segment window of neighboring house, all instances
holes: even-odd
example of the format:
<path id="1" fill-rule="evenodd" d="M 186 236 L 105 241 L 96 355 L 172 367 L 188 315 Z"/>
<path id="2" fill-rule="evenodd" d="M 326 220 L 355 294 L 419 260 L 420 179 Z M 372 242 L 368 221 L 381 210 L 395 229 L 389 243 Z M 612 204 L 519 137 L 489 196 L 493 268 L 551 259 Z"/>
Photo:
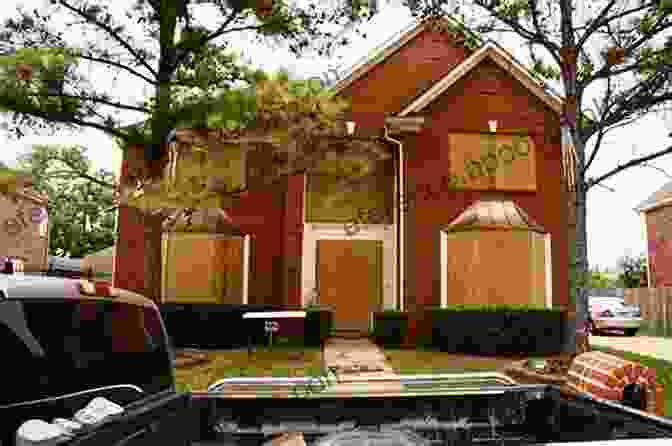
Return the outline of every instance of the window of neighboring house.
<path id="1" fill-rule="evenodd" d="M 48 222 L 49 221 L 45 220 L 39 224 L 39 229 L 38 229 L 40 238 L 41 237 L 45 237 L 47 236 L 48 228 Z"/>

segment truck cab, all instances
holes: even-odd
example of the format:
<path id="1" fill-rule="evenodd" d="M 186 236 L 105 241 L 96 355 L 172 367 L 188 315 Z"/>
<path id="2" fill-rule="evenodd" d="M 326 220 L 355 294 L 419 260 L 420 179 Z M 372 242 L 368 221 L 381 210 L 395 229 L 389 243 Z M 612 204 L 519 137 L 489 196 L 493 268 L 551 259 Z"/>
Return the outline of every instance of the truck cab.
<path id="1" fill-rule="evenodd" d="M 125 407 L 146 406 L 147 402 L 165 396 L 176 397 L 170 349 L 164 325 L 157 308 L 153 302 L 135 293 L 72 279 L 11 275 L 0 275 L 0 344 L 7 361 L 3 361 L 5 381 L 0 393 L 0 415 L 2 419 L 2 446 L 14 443 L 14 433 L 26 419 L 40 419 L 49 421 L 57 417 L 67 417 L 83 407 L 93 398 L 103 396 Z"/>

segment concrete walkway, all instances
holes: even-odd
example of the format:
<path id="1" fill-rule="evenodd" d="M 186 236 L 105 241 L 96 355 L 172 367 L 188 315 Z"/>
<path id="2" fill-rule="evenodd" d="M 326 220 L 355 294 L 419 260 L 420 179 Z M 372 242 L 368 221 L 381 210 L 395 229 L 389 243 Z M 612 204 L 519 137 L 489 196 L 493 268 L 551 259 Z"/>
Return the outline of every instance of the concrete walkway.
<path id="1" fill-rule="evenodd" d="M 365 391 L 382 392 L 395 392 L 403 390 L 403 385 L 396 380 L 397 376 L 394 370 L 386 360 L 384 354 L 381 349 L 368 339 L 350 339 L 330 338 L 325 345 L 324 355 L 327 368 L 335 373 L 338 383 L 330 390 L 341 393 L 349 393 Z M 386 382 L 375 382 L 380 379 L 391 380 Z"/>
<path id="2" fill-rule="evenodd" d="M 668 338 L 640 336 L 629 337 L 613 335 L 611 336 L 591 336 L 590 341 L 591 345 L 612 348 L 618 350 L 627 351 L 672 362 L 672 339 Z"/>

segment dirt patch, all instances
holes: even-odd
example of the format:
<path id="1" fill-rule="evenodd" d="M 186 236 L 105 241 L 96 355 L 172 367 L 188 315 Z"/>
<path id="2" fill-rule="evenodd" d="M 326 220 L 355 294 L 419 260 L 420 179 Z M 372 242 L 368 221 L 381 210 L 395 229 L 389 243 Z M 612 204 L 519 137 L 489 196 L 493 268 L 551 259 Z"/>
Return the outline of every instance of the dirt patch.
<path id="1" fill-rule="evenodd" d="M 179 351 L 175 353 L 175 358 L 172 365 L 176 368 L 188 368 L 207 363 L 209 360 L 206 353 L 193 352 Z"/>
<path id="2" fill-rule="evenodd" d="M 514 361 L 524 359 L 520 357 L 503 357 L 483 356 L 440 352 L 428 350 L 393 349 L 386 348 L 384 357 L 397 373 L 408 374 L 451 373 L 465 371 L 502 371 Z"/>

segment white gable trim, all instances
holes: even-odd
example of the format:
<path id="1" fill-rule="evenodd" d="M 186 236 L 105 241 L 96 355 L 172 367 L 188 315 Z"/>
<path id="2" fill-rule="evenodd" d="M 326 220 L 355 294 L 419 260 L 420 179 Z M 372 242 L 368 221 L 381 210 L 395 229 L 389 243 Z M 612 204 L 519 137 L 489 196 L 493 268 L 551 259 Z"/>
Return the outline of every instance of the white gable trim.
<path id="1" fill-rule="evenodd" d="M 509 54 L 493 43 L 489 42 L 470 56 L 422 95 L 401 111 L 398 116 L 403 117 L 409 114 L 419 112 L 436 99 L 450 87 L 463 77 L 487 57 L 491 59 L 517 79 L 528 89 L 559 115 L 562 111 L 562 101 L 545 90 L 527 69 L 513 59 Z"/>

